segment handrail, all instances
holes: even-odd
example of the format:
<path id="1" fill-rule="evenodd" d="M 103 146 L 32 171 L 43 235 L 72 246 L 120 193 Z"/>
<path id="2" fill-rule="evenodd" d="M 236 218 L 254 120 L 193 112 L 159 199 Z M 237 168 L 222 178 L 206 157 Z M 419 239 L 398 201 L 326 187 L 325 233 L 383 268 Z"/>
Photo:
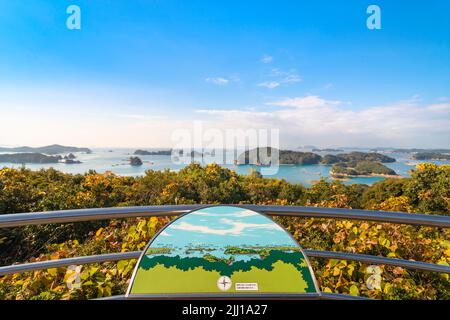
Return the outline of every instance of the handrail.
<path id="1" fill-rule="evenodd" d="M 142 253 L 141 251 L 134 251 L 132 252 L 127 252 L 77 257 L 43 261 L 0 267 L 0 276 L 17 273 L 75 265 L 80 265 L 84 264 L 110 262 L 124 260 L 138 259 Z M 308 257 L 323 258 L 327 258 L 343 260 L 350 260 L 368 263 L 399 266 L 412 269 L 445 273 L 450 273 L 450 267 L 448 266 L 414 261 L 394 258 L 388 258 L 377 256 L 339 252 L 310 250 L 303 250 Z"/>
<path id="2" fill-rule="evenodd" d="M 7 228 L 42 224 L 61 223 L 141 217 L 177 216 L 206 206 L 203 205 L 165 205 L 160 206 L 123 207 L 83 209 L 47 212 L 24 213 L 0 215 L 0 228 Z M 242 208 L 258 211 L 273 216 L 305 217 L 320 218 L 333 218 L 353 220 L 374 221 L 380 222 L 450 228 L 450 216 L 444 216 L 396 212 L 374 211 L 351 209 L 310 207 L 298 206 L 279 206 L 235 205 Z M 142 252 L 138 251 L 95 255 L 11 265 L 0 267 L 0 276 L 30 271 L 76 265 L 138 259 Z M 450 267 L 443 265 L 393 258 L 351 253 L 311 250 L 303 250 L 308 257 L 358 261 L 366 263 L 400 266 L 406 268 L 450 274 Z M 329 299 L 352 299 L 357 298 L 340 294 L 332 294 L 321 292 L 322 297 Z M 120 299 L 124 296 L 108 297 L 107 299 Z"/>
<path id="3" fill-rule="evenodd" d="M 131 252 L 128 252 L 105 254 L 86 256 L 67 258 L 34 262 L 30 263 L 18 264 L 0 267 L 0 276 L 25 272 L 47 269 L 70 266 L 71 265 L 81 265 L 85 264 L 98 263 L 118 261 L 125 260 L 138 259 L 142 253 L 141 251 L 135 251 Z"/>
<path id="4" fill-rule="evenodd" d="M 40 224 L 63 223 L 124 218 L 142 217 L 163 216 L 176 216 L 197 209 L 204 207 L 204 205 L 164 205 L 159 206 L 122 207 L 110 208 L 81 209 L 47 212 L 25 213 L 10 214 L 0 215 L 0 228 L 6 228 Z M 396 212 L 376 211 L 353 209 L 310 207 L 300 206 L 284 206 L 276 205 L 272 206 L 246 205 L 235 205 L 238 207 L 254 210 L 273 216 L 307 217 L 320 218 L 334 218 L 354 220 L 375 221 L 379 222 L 405 224 L 450 228 L 450 217 L 446 216 Z"/>
<path id="5" fill-rule="evenodd" d="M 325 251 L 319 250 L 304 250 L 308 257 L 322 258 L 344 260 L 349 260 L 367 263 L 382 265 L 387 265 L 398 266 L 411 269 L 444 273 L 450 273 L 450 266 L 436 264 L 396 258 L 388 258 L 380 256 L 369 255 L 361 254 L 357 254 L 342 252 Z"/>

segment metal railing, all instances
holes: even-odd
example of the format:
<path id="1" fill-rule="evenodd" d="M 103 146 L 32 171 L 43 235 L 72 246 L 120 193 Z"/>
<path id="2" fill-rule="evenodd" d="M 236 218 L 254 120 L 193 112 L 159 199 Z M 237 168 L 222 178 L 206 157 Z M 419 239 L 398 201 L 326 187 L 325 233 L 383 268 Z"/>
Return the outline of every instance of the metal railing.
<path id="1" fill-rule="evenodd" d="M 124 207 L 70 210 L 47 212 L 11 214 L 0 215 L 0 228 L 7 228 L 31 225 L 74 222 L 142 217 L 177 216 L 206 206 L 202 205 L 167 205 L 160 206 Z M 374 211 L 349 209 L 294 206 L 269 206 L 247 205 L 234 205 L 236 206 L 261 212 L 271 216 L 307 217 L 312 218 L 329 218 L 351 220 L 373 221 L 387 223 L 406 224 L 420 226 L 427 226 L 443 228 L 450 228 L 450 217 L 446 216 L 417 214 L 412 213 Z M 142 255 L 140 251 L 105 254 L 70 258 L 13 265 L 0 267 L 0 276 L 30 271 L 75 265 L 98 263 L 135 259 Z M 419 270 L 446 273 L 450 273 L 450 266 L 393 258 L 343 252 L 322 251 L 314 250 L 304 250 L 307 257 L 360 261 L 359 262 L 384 265 L 390 265 Z M 327 294 L 323 293 L 323 296 L 332 299 L 348 299 L 347 295 Z"/>

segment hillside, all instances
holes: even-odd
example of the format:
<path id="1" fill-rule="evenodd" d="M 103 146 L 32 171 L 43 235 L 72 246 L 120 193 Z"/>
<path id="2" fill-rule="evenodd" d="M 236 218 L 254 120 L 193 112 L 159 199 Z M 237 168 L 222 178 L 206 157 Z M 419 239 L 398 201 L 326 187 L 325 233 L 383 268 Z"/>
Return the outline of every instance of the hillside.
<path id="1" fill-rule="evenodd" d="M 134 155 L 170 155 L 172 154 L 172 150 L 164 150 L 152 151 L 148 151 L 139 149 L 134 152 Z"/>
<path id="2" fill-rule="evenodd" d="M 28 164 L 26 163 L 33 164 L 54 163 L 58 163 L 62 158 L 59 156 L 49 156 L 39 153 L 16 153 L 14 154 L 0 154 L 0 162 L 5 163 Z"/>
<path id="3" fill-rule="evenodd" d="M 285 150 L 279 150 L 279 164 L 317 164 L 321 161 L 321 156 L 311 152 L 304 152 Z M 239 156 L 237 163 L 239 165 L 247 164 L 262 165 L 270 165 L 272 150 L 276 150 L 269 147 L 264 148 L 258 148 L 246 151 Z"/>
<path id="4" fill-rule="evenodd" d="M 70 152 L 74 153 L 79 152 L 88 153 L 92 153 L 91 149 L 85 148 L 81 148 L 69 146 L 64 146 L 55 144 L 51 145 L 42 147 L 28 147 L 26 146 L 22 147 L 10 148 L 0 147 L 0 152 L 6 152 L 29 153 L 41 153 L 51 155 L 61 154 L 66 153 L 70 153 Z"/>
<path id="5" fill-rule="evenodd" d="M 419 152 L 412 155 L 412 158 L 416 160 L 450 160 L 450 155 L 437 152 Z"/>
<path id="6" fill-rule="evenodd" d="M 383 163 L 391 163 L 396 161 L 395 159 L 379 153 L 371 152 L 352 152 L 348 153 L 333 155 L 326 155 L 322 158 L 321 163 L 326 164 L 332 164 L 340 162 L 361 161 L 375 161 Z"/>
<path id="7" fill-rule="evenodd" d="M 334 164 L 331 169 L 330 174 L 334 177 L 345 177 L 368 176 L 378 175 L 383 176 L 396 176 L 395 171 L 389 168 L 378 162 L 370 161 L 352 161 L 350 162 L 342 162 Z"/>
<path id="8" fill-rule="evenodd" d="M 388 163 L 395 162 L 395 159 L 378 153 L 370 152 L 369 153 L 363 152 L 355 152 L 332 155 L 321 156 L 315 153 L 309 152 L 303 152 L 287 150 L 279 150 L 279 164 L 297 164 L 301 165 L 314 164 L 332 164 L 341 162 L 360 161 L 375 161 L 383 163 Z M 241 154 L 237 160 L 237 164 L 270 165 L 272 151 L 273 149 L 269 147 L 264 148 L 257 148 L 249 150 Z"/>

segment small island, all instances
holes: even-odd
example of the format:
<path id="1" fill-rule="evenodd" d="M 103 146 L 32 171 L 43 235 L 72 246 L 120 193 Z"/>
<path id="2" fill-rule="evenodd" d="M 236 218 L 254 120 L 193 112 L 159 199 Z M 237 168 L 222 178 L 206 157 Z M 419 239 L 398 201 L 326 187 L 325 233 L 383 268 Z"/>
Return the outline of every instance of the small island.
<path id="1" fill-rule="evenodd" d="M 450 160 L 450 155 L 448 154 L 441 153 L 437 152 L 419 152 L 412 155 L 412 159 L 417 160 Z"/>
<path id="2" fill-rule="evenodd" d="M 25 164 L 41 164 L 58 163 L 62 159 L 61 156 L 50 156 L 39 153 L 16 153 L 14 154 L 0 154 L 0 162 L 6 163 Z"/>
<path id="3" fill-rule="evenodd" d="M 142 160 L 138 157 L 130 157 L 129 160 L 130 165 L 133 166 L 142 166 L 143 164 Z"/>
<path id="4" fill-rule="evenodd" d="M 342 152 L 345 150 L 339 149 L 328 148 L 322 149 L 315 148 L 311 150 L 314 152 Z"/>
<path id="5" fill-rule="evenodd" d="M 69 153 L 85 153 L 89 154 L 93 152 L 87 148 L 81 148 L 69 146 L 64 146 L 55 144 L 51 145 L 42 147 L 28 147 L 26 146 L 22 147 L 10 148 L 0 147 L 0 152 L 26 153 L 38 153 L 52 155 L 62 154 Z"/>
<path id="6" fill-rule="evenodd" d="M 271 156 L 273 151 L 277 152 L 277 149 L 269 147 L 263 148 L 257 148 L 250 150 L 248 150 L 241 154 L 236 162 L 237 165 L 243 165 L 250 164 L 262 166 L 266 166 L 271 165 Z M 279 164 L 288 164 L 293 165 L 297 164 L 301 165 L 306 164 L 317 164 L 321 161 L 321 156 L 310 152 L 303 152 L 287 150 L 278 150 L 279 154 Z"/>
<path id="7" fill-rule="evenodd" d="M 388 163 L 395 162 L 395 159 L 379 153 L 369 152 L 355 152 L 332 155 L 328 154 L 323 156 L 310 152 L 303 152 L 287 150 L 279 150 L 279 163 L 282 164 L 299 165 L 322 164 L 329 165 L 337 163 L 342 163 L 354 161 L 372 161 L 384 163 Z M 236 162 L 237 165 L 251 164 L 264 166 L 271 165 L 271 154 L 275 149 L 268 147 L 263 148 L 257 148 L 249 150 L 241 154 Z"/>
<path id="8" fill-rule="evenodd" d="M 76 157 L 73 153 L 69 153 L 71 154 L 65 156 L 62 158 L 62 162 L 66 164 L 80 164 L 81 162 L 77 160 L 76 159 L 75 161 Z"/>
<path id="9" fill-rule="evenodd" d="M 341 162 L 362 161 L 371 161 L 385 163 L 389 163 L 396 162 L 396 159 L 379 153 L 371 152 L 349 152 L 351 153 L 346 153 L 334 155 L 326 155 L 322 157 L 321 164 L 333 164 Z"/>
<path id="10" fill-rule="evenodd" d="M 172 150 L 166 150 L 152 151 L 148 151 L 139 149 L 134 152 L 134 155 L 139 155 L 143 156 L 148 155 L 166 155 L 170 156 L 172 154 Z"/>
<path id="11" fill-rule="evenodd" d="M 0 163 L 28 164 L 50 164 L 54 163 L 75 164 L 80 164 L 81 162 L 77 160 L 74 160 L 76 156 L 70 155 L 63 157 L 59 155 L 51 156 L 40 153 L 15 153 L 13 154 L 0 154 Z"/>
<path id="12" fill-rule="evenodd" d="M 373 176 L 394 177 L 398 177 L 395 171 L 387 167 L 379 162 L 371 161 L 352 161 L 350 162 L 343 162 L 334 164 L 330 170 L 330 174 L 333 178 L 338 179 L 342 179 L 354 177 L 368 177 Z"/>

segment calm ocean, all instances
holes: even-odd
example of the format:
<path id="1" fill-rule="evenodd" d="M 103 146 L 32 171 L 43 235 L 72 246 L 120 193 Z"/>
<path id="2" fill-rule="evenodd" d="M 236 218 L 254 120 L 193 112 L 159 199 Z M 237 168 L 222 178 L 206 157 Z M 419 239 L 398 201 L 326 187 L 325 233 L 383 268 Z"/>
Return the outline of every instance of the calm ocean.
<path id="1" fill-rule="evenodd" d="M 92 149 L 93 154 L 86 154 L 76 153 L 77 160 L 81 161 L 81 164 L 66 164 L 62 163 L 52 164 L 28 164 L 24 166 L 33 170 L 52 167 L 60 171 L 68 173 L 84 173 L 90 170 L 94 170 L 100 173 L 107 171 L 111 171 L 119 175 L 128 176 L 137 176 L 144 175 L 146 170 L 163 170 L 167 169 L 177 171 L 186 166 L 186 164 L 174 164 L 171 159 L 171 156 L 153 155 L 147 156 L 138 156 L 143 160 L 144 164 L 139 167 L 130 166 L 127 159 L 132 155 L 135 149 Z M 265 177 L 284 179 L 293 183 L 300 183 L 306 186 L 310 186 L 315 181 L 320 180 L 321 177 L 329 178 L 330 165 L 281 165 L 276 175 L 267 176 Z M 408 176 L 408 171 L 414 168 L 415 165 L 424 161 L 416 161 L 410 159 L 410 154 L 404 153 L 386 153 L 386 155 L 396 158 L 397 162 L 384 164 L 394 170 L 401 176 Z M 260 167 L 249 165 L 244 165 L 238 166 L 231 164 L 221 165 L 240 174 L 248 174 L 249 170 L 253 168 L 259 171 Z M 385 179 L 381 177 L 359 177 L 343 182 L 347 184 L 361 183 L 370 185 L 377 181 Z M 8 167 L 21 168 L 21 164 L 0 163 L 0 167 Z M 450 164 L 450 161 L 427 161 L 439 164 Z M 226 152 L 227 159 L 234 159 L 233 154 Z M 322 155 L 329 153 L 315 152 Z M 350 149 L 346 149 L 345 152 L 350 152 Z"/>

